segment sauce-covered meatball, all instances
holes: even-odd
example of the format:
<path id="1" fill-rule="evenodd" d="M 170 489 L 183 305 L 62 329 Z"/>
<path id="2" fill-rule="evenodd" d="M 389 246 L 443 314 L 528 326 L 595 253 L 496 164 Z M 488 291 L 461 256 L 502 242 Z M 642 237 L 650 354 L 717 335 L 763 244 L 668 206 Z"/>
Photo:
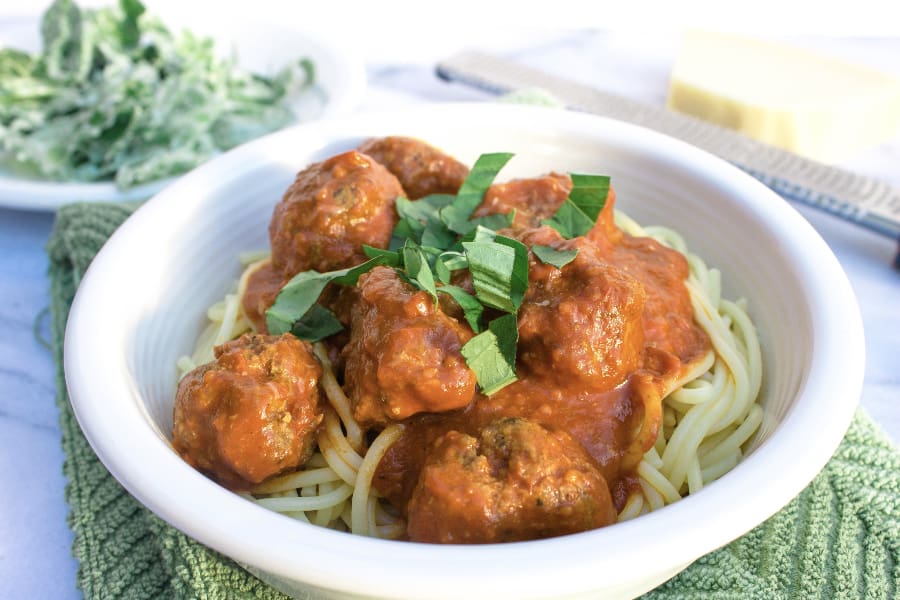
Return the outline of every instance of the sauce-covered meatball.
<path id="1" fill-rule="evenodd" d="M 460 352 L 460 348 L 472 335 L 471 330 L 445 314 L 426 292 L 417 290 L 401 280 L 394 270 L 386 267 L 377 267 L 359 279 L 359 299 L 352 309 L 351 338 L 345 349 L 345 387 L 354 409 L 354 417 L 363 424 L 384 423 L 400 420 L 419 412 L 439 412 L 464 407 L 472 401 L 476 390 L 476 379 Z"/>
<path id="2" fill-rule="evenodd" d="M 514 210 L 515 214 L 512 225 L 513 229 L 534 228 L 541 227 L 543 221 L 552 217 L 572 191 L 573 183 L 569 174 L 550 173 L 541 177 L 517 179 L 504 183 L 493 184 L 487 191 L 482 202 L 476 209 L 472 216 L 477 217 L 499 214 L 506 214 Z M 598 214 L 594 227 L 587 236 L 597 243 L 616 243 L 621 239 L 622 233 L 614 224 L 615 191 L 610 185 L 603 209 Z"/>
<path id="3" fill-rule="evenodd" d="M 387 248 L 396 219 L 395 200 L 404 193 L 397 178 L 372 158 L 356 151 L 350 151 L 312 165 L 300 172 L 275 209 L 269 228 L 273 268 L 287 278 L 308 269 L 324 272 L 353 266 L 367 260 L 361 245 Z"/>
<path id="4" fill-rule="evenodd" d="M 440 543 L 497 543 L 552 537 L 601 527 L 615 522 L 616 514 L 606 482 L 582 447 L 565 432 L 552 431 L 525 419 L 507 418 L 484 427 L 477 438 L 453 430 L 440 437 L 429 454 L 408 507 L 408 536 L 413 541 Z"/>
<path id="5" fill-rule="evenodd" d="M 186 375 L 179 384 L 174 409 L 173 445 L 178 453 L 189 463 L 231 489 L 246 489 L 284 471 L 302 466 L 313 453 L 317 430 L 324 417 L 319 385 L 322 370 L 309 345 L 288 334 L 279 337 L 246 335 L 217 347 L 215 361 L 199 367 Z"/>
<path id="6" fill-rule="evenodd" d="M 614 263 L 623 271 L 640 281 L 647 293 L 647 301 L 644 308 L 643 325 L 646 346 L 665 355 L 676 364 L 688 364 L 702 356 L 708 351 L 710 344 L 708 336 L 693 318 L 693 309 L 688 291 L 684 283 L 690 273 L 687 261 L 681 253 L 664 246 L 652 238 L 623 236 L 622 240 L 604 253 L 604 259 Z M 663 377 L 670 368 L 656 369 Z"/>
<path id="7" fill-rule="evenodd" d="M 467 166 L 436 148 L 420 140 L 412 138 L 392 136 L 367 140 L 358 149 L 382 164 L 398 178 L 409 199 L 417 199 L 430 194 L 442 193 L 455 194 L 470 171 Z"/>
<path id="8" fill-rule="evenodd" d="M 518 179 L 503 183 L 493 184 L 487 191 L 481 204 L 472 215 L 478 217 L 497 214 L 505 214 L 515 210 L 513 226 L 517 228 L 540 227 L 542 220 L 549 219 L 565 200 L 572 188 L 572 181 L 568 175 L 553 173 L 538 178 Z"/>
<path id="9" fill-rule="evenodd" d="M 575 259 L 561 268 L 542 262 L 531 253 L 529 260 L 529 286 L 518 316 L 519 334 L 518 358 L 529 370 L 546 378 L 549 386 L 564 386 L 573 379 L 592 390 L 608 390 L 622 383 L 628 374 L 640 367 L 644 342 L 642 315 L 645 299 L 644 287 L 633 277 L 600 259 L 592 242 L 584 238 L 562 239 L 554 229 L 544 227 L 525 231 L 520 237 L 527 246 L 544 245 L 560 250 L 578 250 Z"/>
<path id="10" fill-rule="evenodd" d="M 595 225 L 586 236 L 593 243 L 601 260 L 615 265 L 618 269 L 639 281 L 644 288 L 646 298 L 643 311 L 643 328 L 646 360 L 654 364 L 644 364 L 663 378 L 670 378 L 676 374 L 682 364 L 689 364 L 705 354 L 711 346 L 708 337 L 693 318 L 693 309 L 685 282 L 690 272 L 686 257 L 681 253 L 664 245 L 652 238 L 627 235 L 614 224 L 615 193 L 610 187 L 610 193 Z"/>

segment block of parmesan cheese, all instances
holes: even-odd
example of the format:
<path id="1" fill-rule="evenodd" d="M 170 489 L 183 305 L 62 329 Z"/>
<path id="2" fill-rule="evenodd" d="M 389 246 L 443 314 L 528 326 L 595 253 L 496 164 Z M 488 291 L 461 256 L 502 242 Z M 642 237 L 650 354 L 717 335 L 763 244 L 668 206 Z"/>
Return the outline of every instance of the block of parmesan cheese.
<path id="1" fill-rule="evenodd" d="M 721 33 L 689 31 L 683 34 L 670 81 L 668 104 L 671 108 L 745 133 L 752 137 L 826 163 L 838 162 L 900 135 L 900 79 L 884 73 L 781 43 Z"/>

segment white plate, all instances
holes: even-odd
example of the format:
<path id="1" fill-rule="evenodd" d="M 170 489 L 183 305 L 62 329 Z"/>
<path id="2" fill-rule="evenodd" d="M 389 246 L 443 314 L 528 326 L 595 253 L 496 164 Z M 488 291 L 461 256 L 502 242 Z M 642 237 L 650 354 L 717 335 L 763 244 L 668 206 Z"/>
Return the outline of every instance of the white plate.
<path id="1" fill-rule="evenodd" d="M 291 59 L 307 55 L 315 62 L 317 81 L 313 90 L 301 94 L 294 106 L 301 122 L 348 113 L 358 106 L 365 90 L 366 80 L 363 62 L 340 45 L 320 37 L 306 29 L 275 25 L 252 18 L 242 18 L 240 24 L 233 20 L 183 11 L 158 14 L 173 31 L 188 27 L 197 34 L 214 36 L 218 50 L 225 53 L 236 52 L 241 66 L 259 72 L 272 72 Z M 40 211 L 52 211 L 67 203 L 82 201 L 123 201 L 149 198 L 176 178 L 168 178 L 123 190 L 118 189 L 112 182 L 83 183 L 60 182 L 22 177 L 0 168 L 0 207 Z M 40 50 L 39 26 L 40 16 L 6 18 L 0 13 L 0 47 L 14 47 L 33 52 Z"/>

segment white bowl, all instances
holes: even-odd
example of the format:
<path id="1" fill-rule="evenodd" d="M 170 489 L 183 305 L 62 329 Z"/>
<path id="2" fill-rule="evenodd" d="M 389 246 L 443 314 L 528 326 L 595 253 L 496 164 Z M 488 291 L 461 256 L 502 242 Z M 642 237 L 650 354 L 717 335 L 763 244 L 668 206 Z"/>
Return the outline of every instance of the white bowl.
<path id="1" fill-rule="evenodd" d="M 465 598 L 632 597 L 661 583 L 701 556 L 732 541 L 782 508 L 819 472 L 842 439 L 857 404 L 863 378 L 864 346 L 858 307 L 846 277 L 826 244 L 784 200 L 725 162 L 688 145 L 647 130 L 603 118 L 545 108 L 479 104 L 450 104 L 317 122 L 276 133 L 223 155 L 177 181 L 142 207 L 110 238 L 83 279 L 70 315 L 65 348 L 65 370 L 70 396 L 81 426 L 102 462 L 136 498 L 175 527 L 242 563 L 283 590 L 340 597 L 415 598 Z M 297 522 L 241 499 L 193 470 L 169 447 L 177 357 L 188 352 L 203 324 L 205 307 L 222 297 L 239 272 L 237 252 L 265 247 L 272 208 L 299 168 L 358 144 L 364 137 L 390 134 L 419 136 L 469 164 L 481 152 L 510 151 L 517 154 L 500 178 L 563 170 L 611 174 L 620 207 L 641 223 L 669 225 L 684 234 L 690 248 L 723 272 L 725 297 L 746 297 L 761 338 L 765 373 L 762 394 L 765 416 L 750 454 L 732 471 L 698 493 L 651 514 L 606 528 L 547 540 L 487 546 L 439 546 L 361 538 Z"/>

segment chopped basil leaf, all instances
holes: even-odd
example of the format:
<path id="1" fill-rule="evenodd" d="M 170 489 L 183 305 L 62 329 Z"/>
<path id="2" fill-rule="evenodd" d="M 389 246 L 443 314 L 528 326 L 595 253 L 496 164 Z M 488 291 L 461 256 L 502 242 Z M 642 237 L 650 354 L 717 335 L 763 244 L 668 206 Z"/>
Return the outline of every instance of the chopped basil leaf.
<path id="1" fill-rule="evenodd" d="M 475 336 L 462 346 L 461 351 L 468 365 L 474 372 L 483 393 L 489 396 L 517 380 L 515 365 L 516 349 L 518 338 L 516 314 L 507 314 L 491 321 L 487 330 Z"/>
<path id="2" fill-rule="evenodd" d="M 332 282 L 344 285 L 355 285 L 361 275 L 386 262 L 385 257 L 377 257 L 351 268 L 322 273 L 314 271 L 307 271 L 296 274 L 279 292 L 274 303 L 266 312 L 266 324 L 270 334 L 279 335 L 291 330 L 296 322 L 304 319 L 307 313 L 315 304 L 321 293 L 328 284 Z"/>
<path id="3" fill-rule="evenodd" d="M 465 235 L 478 226 L 481 226 L 495 231 L 506 228 L 511 226 L 513 222 L 515 214 L 515 210 L 508 213 L 488 215 L 472 219 L 458 228 L 462 231 L 457 232 Z"/>
<path id="4" fill-rule="evenodd" d="M 434 278 L 430 267 L 424 253 L 421 248 L 408 242 L 407 246 L 402 249 L 402 254 L 405 272 L 412 284 L 416 287 L 429 293 L 437 303 L 437 293 Z"/>
<path id="5" fill-rule="evenodd" d="M 557 230 L 564 238 L 569 239 L 587 234 L 595 223 L 586 215 L 568 198 L 567 198 L 550 219 L 543 220 L 542 224 L 547 225 Z"/>
<path id="6" fill-rule="evenodd" d="M 475 333 L 480 333 L 483 329 L 481 323 L 481 316 L 485 308 L 480 301 L 458 286 L 450 285 L 444 285 L 436 289 L 440 293 L 445 293 L 455 300 L 462 309 L 464 313 L 464 317 Z"/>
<path id="7" fill-rule="evenodd" d="M 456 200 L 456 196 L 451 194 L 432 194 L 416 200 L 411 200 L 404 198 L 398 198 L 396 203 L 398 215 L 402 218 L 415 220 L 424 225 L 427 221 L 439 221 L 439 210 L 451 204 Z"/>
<path id="8" fill-rule="evenodd" d="M 564 237 L 569 239 L 587 234 L 593 226 L 600 212 L 605 205 L 610 190 L 610 178 L 606 176 L 577 174 L 571 174 L 573 186 L 567 198 L 550 219 L 542 221 L 543 224 L 553 227 Z"/>
<path id="9" fill-rule="evenodd" d="M 443 194 L 438 193 L 426 195 L 413 202 L 420 205 L 424 205 L 434 209 L 433 213 L 430 212 L 427 214 L 437 216 L 440 210 L 441 209 L 453 203 L 456 199 L 456 195 L 452 194 Z"/>
<path id="10" fill-rule="evenodd" d="M 485 242 L 480 241 L 463 243 L 477 297 L 483 304 L 514 314 L 521 304 L 528 284 L 528 261 L 527 248 L 520 241 L 495 234 L 493 241 Z"/>
<path id="11" fill-rule="evenodd" d="M 445 284 L 449 284 L 452 276 L 452 271 L 464 269 L 468 267 L 468 262 L 464 254 L 453 251 L 446 251 L 437 256 L 434 265 L 434 271 L 441 283 Z"/>
<path id="12" fill-rule="evenodd" d="M 512 157 L 512 153 L 493 153 L 491 154 L 482 154 L 477 160 L 461 186 L 453 203 L 440 210 L 440 218 L 450 230 L 459 233 L 465 233 L 470 229 L 468 222 L 472 214 L 481 203 L 485 193 L 491 185 L 499 172 Z"/>
<path id="13" fill-rule="evenodd" d="M 434 273 L 437 278 L 443 285 L 447 285 L 450 283 L 452 275 L 451 270 L 447 266 L 445 262 L 438 257 L 434 265 Z"/>
<path id="14" fill-rule="evenodd" d="M 514 261 L 511 276 L 511 282 L 510 299 L 516 311 L 521 305 L 528 286 L 528 251 L 526 246 L 518 240 L 500 235 L 496 235 L 494 242 L 513 249 L 514 253 Z"/>
<path id="15" fill-rule="evenodd" d="M 409 243 L 419 248 L 424 254 L 427 257 L 428 263 L 431 266 L 444 251 L 442 248 L 435 247 L 426 245 L 422 245 L 416 246 L 414 242 L 410 241 Z"/>
<path id="16" fill-rule="evenodd" d="M 429 223 L 422 232 L 419 240 L 422 246 L 438 248 L 445 248 L 453 244 L 457 236 L 451 232 L 441 223 L 433 223 Z"/>
<path id="17" fill-rule="evenodd" d="M 319 341 L 341 331 L 343 327 L 339 320 L 331 311 L 316 303 L 299 319 L 295 322 L 291 328 L 291 332 L 298 338 L 312 342 Z"/>
<path id="18" fill-rule="evenodd" d="M 452 271 L 468 268 L 468 261 L 463 253 L 452 251 L 443 252 L 438 258 L 440 262 L 444 263 L 447 268 Z"/>
<path id="19" fill-rule="evenodd" d="M 574 260 L 578 252 L 577 248 L 565 251 L 560 251 L 548 246 L 537 245 L 533 245 L 531 249 L 533 253 L 541 262 L 555 266 L 560 269 L 567 264 Z"/>
<path id="20" fill-rule="evenodd" d="M 396 251 L 402 248 L 407 240 L 419 240 L 421 236 L 421 230 L 417 230 L 415 222 L 410 220 L 402 219 L 397 224 L 392 232 L 392 236 L 389 245 L 389 251 Z"/>
<path id="21" fill-rule="evenodd" d="M 479 225 L 472 230 L 462 236 L 460 240 L 461 242 L 460 246 L 467 242 L 488 242 L 493 241 L 498 232 L 483 226 Z"/>
<path id="22" fill-rule="evenodd" d="M 370 258 L 380 258 L 384 261 L 382 264 L 393 267 L 400 267 L 402 263 L 402 259 L 399 252 L 395 251 L 382 249 L 363 244 L 363 252 Z"/>
<path id="23" fill-rule="evenodd" d="M 456 196 L 444 194 L 434 194 L 415 201 L 411 201 L 403 197 L 397 198 L 395 206 L 400 218 L 392 234 L 394 241 L 393 245 L 397 248 L 401 247 L 407 238 L 423 245 L 444 248 L 453 243 L 456 237 L 440 219 L 439 210 L 454 201 Z"/>
<path id="24" fill-rule="evenodd" d="M 609 193 L 610 185 L 610 176 L 584 174 L 570 174 L 573 184 L 568 198 L 583 212 L 590 218 L 595 221 L 604 207 Z"/>

